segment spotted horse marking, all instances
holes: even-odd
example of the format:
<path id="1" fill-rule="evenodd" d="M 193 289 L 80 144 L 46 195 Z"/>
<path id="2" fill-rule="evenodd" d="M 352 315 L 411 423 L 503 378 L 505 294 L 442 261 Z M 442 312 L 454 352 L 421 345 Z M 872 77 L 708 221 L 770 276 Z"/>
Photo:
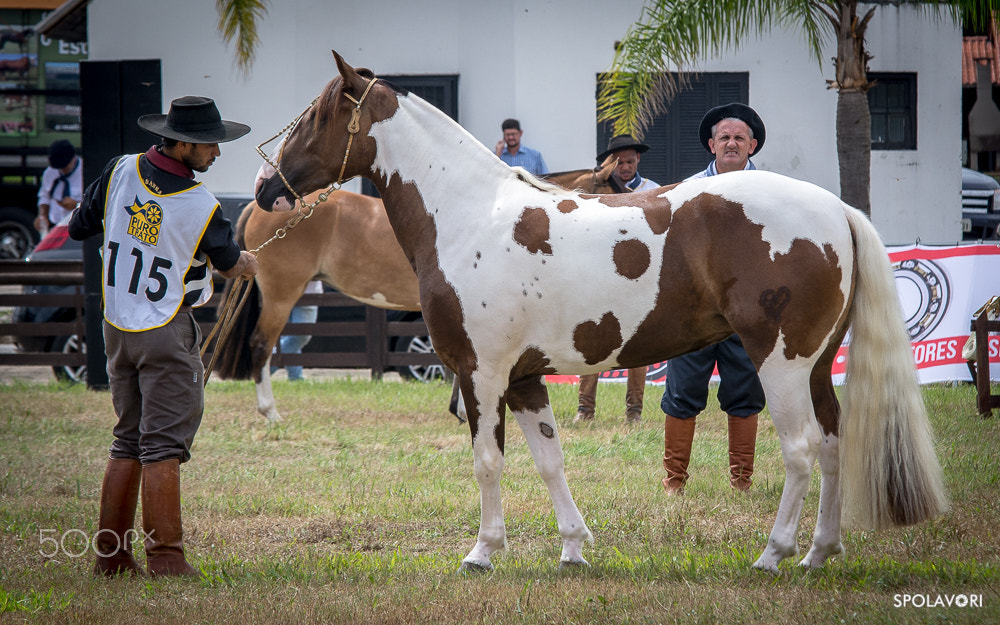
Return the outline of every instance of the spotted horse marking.
<path id="1" fill-rule="evenodd" d="M 772 532 L 754 567 L 772 571 L 797 551 L 797 530 L 812 468 L 818 458 L 822 476 L 818 518 L 811 548 L 799 564 L 816 568 L 841 550 L 841 516 L 873 528 L 919 522 L 943 511 L 946 498 L 885 249 L 865 216 L 814 185 L 762 171 L 736 172 L 639 193 L 612 196 L 584 195 L 548 187 L 512 170 L 460 126 L 422 100 L 347 64 L 334 52 L 339 71 L 258 173 L 256 197 L 261 208 L 291 210 L 294 196 L 361 175 L 377 187 L 398 240 L 417 274 L 424 317 L 440 358 L 457 376 L 468 412 L 474 455 L 474 472 L 481 492 L 481 524 L 475 545 L 463 560 L 461 571 L 491 569 L 491 555 L 507 545 L 499 483 L 504 464 L 505 402 L 520 427 L 553 503 L 565 565 L 585 564 L 582 544 L 592 537 L 566 485 L 561 447 L 543 376 L 552 373 L 582 374 L 643 366 L 698 349 L 737 332 L 760 374 L 785 461 L 785 485 Z M 849 327 L 853 338 L 842 414 L 831 381 L 831 364 Z M 787 295 L 761 306 L 762 293 L 787 289 Z"/>

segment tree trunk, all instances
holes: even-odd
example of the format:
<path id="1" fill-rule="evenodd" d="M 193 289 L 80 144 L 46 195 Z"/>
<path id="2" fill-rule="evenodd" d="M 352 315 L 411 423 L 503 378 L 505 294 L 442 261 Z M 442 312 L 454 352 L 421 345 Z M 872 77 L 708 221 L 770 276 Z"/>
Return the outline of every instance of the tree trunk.
<path id="1" fill-rule="evenodd" d="M 836 128 L 840 179 L 841 199 L 848 204 L 864 212 L 867 216 L 871 216 L 870 195 L 871 136 L 871 122 L 867 96 L 864 91 L 841 89 L 838 93 Z"/>

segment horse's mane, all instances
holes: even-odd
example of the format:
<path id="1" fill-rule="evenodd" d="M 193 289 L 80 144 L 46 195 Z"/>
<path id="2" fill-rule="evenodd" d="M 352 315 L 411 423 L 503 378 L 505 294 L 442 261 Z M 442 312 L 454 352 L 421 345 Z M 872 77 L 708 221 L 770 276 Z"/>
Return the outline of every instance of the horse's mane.
<path id="1" fill-rule="evenodd" d="M 257 202 L 251 201 L 243 209 L 237 221 L 235 232 L 235 240 L 241 249 L 246 249 L 245 240 L 245 236 L 246 224 Z"/>
<path id="2" fill-rule="evenodd" d="M 542 191 L 554 193 L 567 193 L 566 189 L 558 185 L 546 181 L 532 174 L 521 166 L 511 167 L 518 179 Z"/>

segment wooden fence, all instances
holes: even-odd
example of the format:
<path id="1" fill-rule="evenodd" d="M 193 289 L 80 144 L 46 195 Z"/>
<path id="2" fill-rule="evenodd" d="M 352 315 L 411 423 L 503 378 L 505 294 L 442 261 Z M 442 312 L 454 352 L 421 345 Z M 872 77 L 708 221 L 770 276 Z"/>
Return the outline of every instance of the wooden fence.
<path id="1" fill-rule="evenodd" d="M 400 367 L 441 365 L 440 360 L 433 354 L 390 350 L 390 346 L 398 342 L 401 337 L 426 337 L 427 330 L 423 321 L 390 321 L 386 310 L 364 305 L 340 293 L 306 294 L 299 301 L 299 305 L 314 305 L 336 309 L 356 308 L 349 321 L 323 321 L 323 315 L 316 324 L 288 324 L 282 334 L 310 334 L 318 345 L 320 337 L 354 338 L 349 342 L 362 348 L 342 351 L 307 351 L 301 354 L 276 354 L 271 358 L 274 366 L 301 365 L 306 367 L 371 369 L 372 378 L 380 378 L 384 372 Z M 16 339 L 20 337 L 57 337 L 74 335 L 86 339 L 84 278 L 82 261 L 37 261 L 29 263 L 17 260 L 0 260 L 0 285 L 19 287 L 27 285 L 45 285 L 69 287 L 66 294 L 24 294 L 21 288 L 6 288 L 0 295 L 0 308 L 45 306 L 76 309 L 75 319 L 71 321 L 36 323 L 17 323 L 12 319 L 0 319 L 0 335 Z M 14 353 L 0 353 L 0 366 L 23 366 L 81 367 L 88 363 L 85 353 L 29 352 L 16 349 Z M 199 310 L 199 322 L 204 336 L 208 335 L 214 325 L 215 311 L 223 303 L 218 288 L 216 293 L 207 305 Z M 205 354 L 206 364 L 211 355 L 210 351 Z M 241 337 L 230 337 L 231 342 Z"/>

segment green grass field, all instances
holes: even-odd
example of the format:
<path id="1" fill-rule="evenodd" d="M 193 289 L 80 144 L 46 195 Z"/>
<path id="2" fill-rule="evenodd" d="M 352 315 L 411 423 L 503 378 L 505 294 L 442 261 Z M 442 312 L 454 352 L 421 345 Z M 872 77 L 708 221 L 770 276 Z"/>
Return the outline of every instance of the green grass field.
<path id="1" fill-rule="evenodd" d="M 565 452 L 568 482 L 596 541 L 584 550 L 592 567 L 575 571 L 557 570 L 561 546 L 550 501 L 514 420 L 508 419 L 503 493 L 509 550 L 494 557 L 495 572 L 471 577 L 455 573 L 479 530 L 479 506 L 468 429 L 445 412 L 450 386 L 350 380 L 274 384 L 283 423 L 269 427 L 255 411 L 251 383 L 212 381 L 206 393 L 206 414 L 189 462 L 181 470 L 187 559 L 203 573 L 202 580 L 98 579 L 92 577 L 93 555 L 86 542 L 95 533 L 100 485 L 114 418 L 109 394 L 49 384 L 14 383 L 0 388 L 0 623 L 714 623 L 999 623 L 1000 419 L 977 418 L 973 386 L 931 386 L 924 389 L 952 502 L 949 513 L 923 525 L 880 532 L 844 531 L 845 552 L 817 571 L 802 571 L 790 558 L 777 576 L 750 569 L 772 528 L 784 480 L 779 442 L 765 412 L 758 436 L 755 482 L 749 495 L 735 495 L 728 487 L 725 419 L 715 403 L 699 418 L 686 496 L 667 499 L 660 486 L 663 437 L 658 387 L 648 387 L 642 424 L 624 425 L 624 385 L 601 385 L 596 422 L 574 426 L 575 386 L 549 386 Z M 819 480 L 817 467 L 798 531 L 803 555 L 814 530 Z"/>

